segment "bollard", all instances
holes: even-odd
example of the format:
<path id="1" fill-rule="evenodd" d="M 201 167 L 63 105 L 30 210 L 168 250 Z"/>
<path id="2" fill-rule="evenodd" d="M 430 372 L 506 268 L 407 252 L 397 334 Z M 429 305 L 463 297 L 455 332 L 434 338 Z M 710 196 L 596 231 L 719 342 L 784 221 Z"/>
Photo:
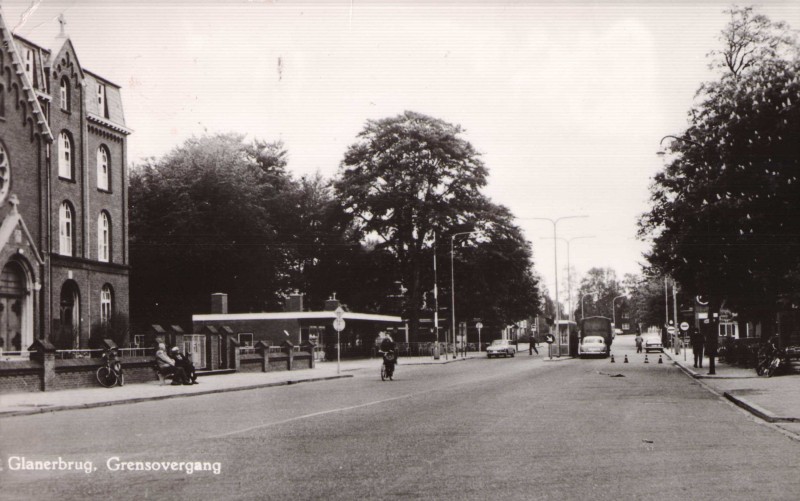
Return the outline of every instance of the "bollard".
<path id="1" fill-rule="evenodd" d="M 615 363 L 614 355 L 612 353 L 610 361 L 611 363 Z"/>
<path id="2" fill-rule="evenodd" d="M 649 363 L 648 357 L 647 353 L 645 356 L 644 363 L 647 364 Z"/>
<path id="3" fill-rule="evenodd" d="M 662 355 L 659 355 L 658 364 L 663 364 Z"/>
<path id="4" fill-rule="evenodd" d="M 628 360 L 627 353 L 624 358 L 624 363 L 629 363 Z"/>

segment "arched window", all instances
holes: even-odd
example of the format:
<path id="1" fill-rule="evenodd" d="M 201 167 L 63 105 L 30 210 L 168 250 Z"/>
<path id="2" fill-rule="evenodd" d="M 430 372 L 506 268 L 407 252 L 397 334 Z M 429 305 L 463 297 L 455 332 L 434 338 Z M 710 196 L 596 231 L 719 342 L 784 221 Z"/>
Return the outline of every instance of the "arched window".
<path id="1" fill-rule="evenodd" d="M 110 285 L 106 284 L 101 288 L 100 301 L 100 318 L 101 324 L 106 325 L 108 324 L 111 318 L 113 310 L 113 293 Z"/>
<path id="2" fill-rule="evenodd" d="M 75 233 L 74 224 L 75 216 L 73 207 L 66 201 L 61 204 L 59 214 L 59 254 L 67 256 L 72 256 L 74 251 L 74 237 Z"/>
<path id="3" fill-rule="evenodd" d="M 72 150 L 72 141 L 68 133 L 62 131 L 59 137 L 58 166 L 60 179 L 61 178 L 72 180 L 74 179 L 73 159 Z"/>
<path id="4" fill-rule="evenodd" d="M 60 82 L 60 106 L 62 110 L 66 111 L 70 111 L 69 87 L 69 83 L 67 77 L 63 77 Z"/>
<path id="5" fill-rule="evenodd" d="M 97 181 L 98 189 L 108 191 L 110 183 L 109 180 L 109 154 L 107 148 L 102 144 L 97 151 Z"/>
<path id="6" fill-rule="evenodd" d="M 98 228 L 98 260 L 104 262 L 109 262 L 110 258 L 110 234 L 111 228 L 110 219 L 107 213 L 103 211 L 99 215 L 97 224 Z"/>

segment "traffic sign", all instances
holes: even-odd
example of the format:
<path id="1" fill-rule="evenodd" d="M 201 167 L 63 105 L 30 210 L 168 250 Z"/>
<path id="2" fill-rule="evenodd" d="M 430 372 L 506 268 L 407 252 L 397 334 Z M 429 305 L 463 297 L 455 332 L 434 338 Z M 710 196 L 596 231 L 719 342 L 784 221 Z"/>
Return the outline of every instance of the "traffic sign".
<path id="1" fill-rule="evenodd" d="M 481 329 L 483 328 L 483 324 L 480 322 L 479 322 L 475 324 L 475 326 L 477 329 Z"/>
<path id="2" fill-rule="evenodd" d="M 547 334 L 545 337 L 545 341 L 547 344 L 551 344 L 554 343 L 555 339 L 555 337 L 551 334 Z"/>
<path id="3" fill-rule="evenodd" d="M 344 311 L 342 307 L 340 306 L 338 306 L 334 312 L 337 319 L 342 319 L 343 317 Z"/>
<path id="4" fill-rule="evenodd" d="M 690 327 L 688 323 L 686 322 L 682 322 L 680 325 L 680 329 L 683 331 L 688 331 L 689 327 Z"/>
<path id="5" fill-rule="evenodd" d="M 669 326 L 668 328 L 667 326 L 667 332 L 670 334 L 675 334 L 676 330 L 677 329 L 673 326 Z"/>
<path id="6" fill-rule="evenodd" d="M 345 320 L 341 318 L 338 318 L 334 319 L 333 324 L 334 329 L 338 331 L 342 331 L 345 327 Z"/>

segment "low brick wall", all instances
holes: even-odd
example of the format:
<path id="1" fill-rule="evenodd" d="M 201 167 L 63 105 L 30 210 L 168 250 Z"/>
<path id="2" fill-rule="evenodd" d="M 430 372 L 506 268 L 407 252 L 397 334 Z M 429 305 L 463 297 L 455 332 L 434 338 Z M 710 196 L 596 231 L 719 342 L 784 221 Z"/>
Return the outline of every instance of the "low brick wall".
<path id="1" fill-rule="evenodd" d="M 0 394 L 11 393 L 37 392 L 42 390 L 42 377 L 43 369 L 42 364 L 34 361 L 26 360 L 20 360 L 18 361 L 0 361 Z"/>
<path id="2" fill-rule="evenodd" d="M 79 358 L 81 359 L 54 360 L 54 371 L 48 382 L 47 391 L 100 386 L 96 377 L 96 371 L 103 363 L 102 359 L 96 358 Z M 0 361 L 0 394 L 7 393 L 37 392 L 43 390 L 43 379 L 45 375 L 44 365 L 38 361 L 30 360 Z M 126 383 L 142 383 L 157 380 L 152 357 L 128 357 L 121 360 Z"/>
<path id="3" fill-rule="evenodd" d="M 239 372 L 262 372 L 263 363 L 263 359 L 262 355 L 258 354 L 246 354 L 240 356 L 240 363 Z"/>

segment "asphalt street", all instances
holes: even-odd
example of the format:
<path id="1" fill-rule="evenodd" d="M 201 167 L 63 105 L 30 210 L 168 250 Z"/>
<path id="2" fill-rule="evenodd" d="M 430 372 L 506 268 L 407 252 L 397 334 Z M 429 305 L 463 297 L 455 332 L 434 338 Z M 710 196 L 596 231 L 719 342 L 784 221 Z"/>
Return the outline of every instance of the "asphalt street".
<path id="1" fill-rule="evenodd" d="M 800 491 L 800 444 L 709 392 L 670 363 L 657 364 L 658 354 L 649 354 L 649 364 L 643 364 L 644 355 L 634 353 L 632 339 L 625 337 L 614 343 L 615 364 L 606 359 L 549 361 L 544 355 L 530 357 L 525 353 L 509 359 L 477 359 L 446 365 L 398 366 L 395 381 L 381 382 L 378 362 L 346 379 L 74 411 L 7 418 L 0 421 L 2 499 L 203 499 L 748 499 L 795 499 Z M 71 470 L 25 470 L 26 461 L 74 462 Z M 219 470 L 186 472 L 186 462 Z M 152 471 L 120 471 L 121 465 L 146 468 Z M 626 353 L 631 363 L 621 363 Z"/>

